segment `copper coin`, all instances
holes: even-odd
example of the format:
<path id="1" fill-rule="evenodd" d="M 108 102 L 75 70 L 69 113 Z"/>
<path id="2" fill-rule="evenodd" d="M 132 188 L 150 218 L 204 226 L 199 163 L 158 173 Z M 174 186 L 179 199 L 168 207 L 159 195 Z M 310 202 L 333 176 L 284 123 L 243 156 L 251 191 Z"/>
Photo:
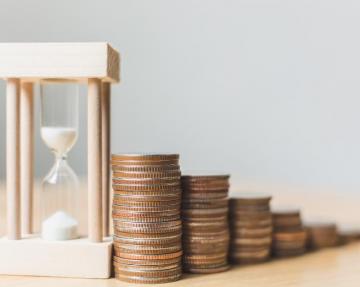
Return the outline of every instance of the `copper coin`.
<path id="1" fill-rule="evenodd" d="M 271 218 L 267 219 L 262 219 L 242 220 L 238 219 L 236 220 L 232 219 L 230 220 L 230 224 L 232 228 L 255 228 L 253 229 L 259 228 L 272 226 L 272 222 Z"/>
<path id="2" fill-rule="evenodd" d="M 204 209 L 221 208 L 228 207 L 228 200 L 227 198 L 215 199 L 207 199 L 207 198 L 202 200 L 196 199 L 183 199 L 182 202 L 182 208 L 185 209 Z"/>
<path id="3" fill-rule="evenodd" d="M 264 212 L 256 214 L 251 214 L 243 215 L 231 213 L 229 211 L 229 219 L 232 223 L 245 222 L 258 222 L 267 220 L 268 222 L 270 219 L 271 223 L 272 221 L 271 215 L 265 213 L 267 213 L 268 212 Z"/>
<path id="4" fill-rule="evenodd" d="M 153 233 L 165 233 L 170 232 L 170 230 L 180 229 L 181 231 L 181 222 L 180 220 L 164 222 L 152 223 L 145 223 L 127 222 L 123 221 L 113 220 L 115 228 L 116 227 L 122 229 L 130 229 L 128 230 L 137 229 L 148 230 L 157 231 Z"/>
<path id="5" fill-rule="evenodd" d="M 220 252 L 222 253 L 218 253 L 209 255 L 188 255 L 184 256 L 185 261 L 192 260 L 206 260 L 217 259 L 221 259 L 228 254 L 225 252 Z"/>
<path id="6" fill-rule="evenodd" d="M 227 226 L 227 222 L 228 221 L 224 220 L 223 221 L 203 222 L 199 222 L 183 221 L 183 229 L 184 233 L 187 232 L 207 232 L 211 233 L 215 232 L 219 232 L 223 231 L 228 230 Z"/>
<path id="7" fill-rule="evenodd" d="M 111 157 L 112 160 L 121 160 L 119 161 L 126 160 L 124 161 L 131 160 L 143 161 L 147 160 L 151 161 L 166 160 L 178 160 L 179 158 L 179 154 L 172 154 L 168 153 L 164 154 L 146 153 L 126 153 L 122 154 L 112 154 Z"/>
<path id="8" fill-rule="evenodd" d="M 184 219 L 193 220 L 195 221 L 203 219 L 204 220 L 210 220 L 214 219 L 225 220 L 227 219 L 227 208 L 221 208 L 217 209 L 183 209 L 181 213 L 183 218 Z"/>
<path id="9" fill-rule="evenodd" d="M 178 164 L 164 165 L 153 165 L 155 164 L 149 165 L 135 165 L 133 164 L 129 165 L 125 165 L 121 164 L 123 165 L 112 165 L 112 171 L 115 172 L 132 172 L 149 173 L 178 172 L 180 172 L 180 167 Z"/>
<path id="10" fill-rule="evenodd" d="M 209 235 L 205 234 L 201 236 L 202 235 L 194 236 L 184 236 L 183 238 L 183 242 L 186 244 L 194 243 L 203 244 L 219 244 L 226 243 L 228 242 L 230 237 L 228 232 L 225 233 L 223 232 L 219 233 L 214 233 Z"/>
<path id="11" fill-rule="evenodd" d="M 182 184 L 181 183 L 182 190 L 183 188 L 184 194 L 188 197 L 193 197 L 191 196 L 201 195 L 205 196 L 214 193 L 226 193 L 226 197 L 229 191 L 229 187 L 228 185 L 224 186 L 204 186 L 195 187 L 190 189 L 185 186 Z"/>
<path id="12" fill-rule="evenodd" d="M 303 229 L 301 230 L 289 232 L 275 232 L 273 233 L 273 237 L 275 240 L 282 241 L 306 241 L 307 234 L 305 230 Z"/>
<path id="13" fill-rule="evenodd" d="M 163 201 L 178 200 L 180 203 L 181 197 L 181 190 L 167 190 L 169 191 L 151 192 L 147 191 L 143 192 L 139 191 L 134 192 L 132 191 L 114 191 L 114 199 L 118 200 L 124 200 L 122 201 L 128 200 L 130 205 L 133 201 L 142 201 L 147 200 L 151 201 L 155 199 L 159 201 Z"/>
<path id="14" fill-rule="evenodd" d="M 172 269 L 156 270 L 155 271 L 151 270 L 139 270 L 135 269 L 129 270 L 119 269 L 115 269 L 116 273 L 120 275 L 133 276 L 138 276 L 148 278 L 159 278 L 171 276 L 181 273 L 182 267 L 181 269 L 181 265 Z"/>
<path id="15" fill-rule="evenodd" d="M 180 213 L 172 215 L 166 216 L 136 216 L 126 215 L 124 212 L 123 214 L 119 214 L 116 216 L 113 215 L 113 219 L 116 219 L 119 225 L 119 221 L 128 222 L 147 223 L 155 223 L 171 221 L 178 220 L 180 219 Z"/>
<path id="16" fill-rule="evenodd" d="M 158 278 L 152 278 L 137 276 L 128 276 L 120 274 L 115 273 L 115 278 L 122 281 L 130 283 L 143 284 L 156 284 L 172 282 L 176 281 L 180 279 L 182 275 L 181 272 L 179 274 L 171 276 Z"/>
<path id="17" fill-rule="evenodd" d="M 131 265 L 125 264 L 121 264 L 115 261 L 114 260 L 113 265 L 116 271 L 130 271 L 134 270 L 143 271 L 152 271 L 167 270 L 177 268 L 181 266 L 181 262 L 173 263 L 174 264 L 169 264 L 163 265 L 165 264 L 157 265 L 137 265 L 129 264 Z"/>
<path id="18" fill-rule="evenodd" d="M 228 189 L 230 185 L 229 184 L 228 182 L 209 183 L 199 183 L 195 184 L 193 183 L 191 184 L 185 183 L 182 181 L 181 180 L 181 185 L 184 190 L 188 193 L 195 191 L 195 192 L 201 190 L 223 190 Z"/>
<path id="19" fill-rule="evenodd" d="M 273 255 L 275 255 L 277 257 L 289 257 L 301 255 L 305 253 L 306 251 L 306 249 L 304 248 L 300 248 L 296 249 L 286 250 L 281 250 L 279 249 L 273 250 Z"/>
<path id="20" fill-rule="evenodd" d="M 190 173 L 192 174 L 186 173 L 182 176 L 183 181 L 184 180 L 196 181 L 201 180 L 218 180 L 220 179 L 227 180 L 231 177 L 229 176 L 231 175 L 227 174 L 208 172 L 203 172 L 198 171 L 194 172 Z"/>
<path id="21" fill-rule="evenodd" d="M 146 228 L 132 227 L 125 227 L 120 225 L 116 225 L 115 227 L 114 225 L 114 235 L 119 236 L 123 235 L 125 233 L 131 233 L 139 235 L 143 235 L 156 234 L 170 234 L 181 233 L 181 226 L 177 226 L 172 228 L 162 229 L 164 230 Z M 164 222 L 154 222 L 157 223 L 167 223 L 166 221 Z M 142 223 L 142 222 L 139 223 L 146 224 L 148 223 L 146 222 Z M 170 222 L 172 221 L 167 221 Z"/>
<path id="22" fill-rule="evenodd" d="M 285 242 L 273 241 L 272 248 L 274 250 L 290 250 L 302 248 L 305 248 L 306 244 L 306 242 L 304 241 L 300 242 Z"/>
<path id="23" fill-rule="evenodd" d="M 313 223 L 307 227 L 309 239 L 309 243 L 312 249 L 313 248 L 332 247 L 338 245 L 339 241 L 339 239 L 336 225 L 333 223 Z"/>
<path id="24" fill-rule="evenodd" d="M 144 245 L 165 245 L 170 244 L 176 242 L 180 242 L 181 240 L 181 234 L 174 234 L 176 235 L 172 235 L 164 237 L 155 236 L 149 237 L 134 237 L 126 236 L 128 237 L 113 235 L 114 245 L 117 244 L 123 244 Z"/>
<path id="25" fill-rule="evenodd" d="M 113 199 L 114 199 L 113 203 L 115 200 L 117 204 L 130 205 L 137 203 L 135 204 L 151 204 L 155 202 L 157 202 L 160 204 L 165 204 L 170 201 L 180 201 L 181 196 L 180 193 L 176 194 L 173 194 L 169 193 L 171 194 L 157 195 L 129 195 L 131 196 L 125 195 L 127 196 L 121 195 L 114 195 Z"/>
<path id="26" fill-rule="evenodd" d="M 161 160 L 151 161 L 147 160 L 143 161 L 135 160 L 120 160 L 122 161 L 116 160 L 111 160 L 111 165 L 114 166 L 136 166 L 140 165 L 145 166 L 149 166 L 168 165 L 178 165 L 180 161 L 176 160 L 172 160 L 168 159 L 170 160 Z"/>
<path id="27" fill-rule="evenodd" d="M 148 184 L 130 184 L 132 183 L 126 184 L 116 184 L 112 183 L 113 190 L 136 191 L 157 191 L 173 189 L 181 190 L 181 186 L 177 180 L 176 181 L 169 183 Z"/>
<path id="28" fill-rule="evenodd" d="M 226 251 L 224 252 L 210 254 L 196 255 L 191 255 L 187 254 L 183 255 L 183 260 L 185 263 L 189 263 L 191 264 L 192 262 L 197 263 L 202 262 L 209 263 L 212 261 L 216 261 L 214 262 L 220 261 L 227 257 L 227 253 Z"/>
<path id="29" fill-rule="evenodd" d="M 165 254 L 148 255 L 142 254 L 138 254 L 118 252 L 118 254 L 116 254 L 116 256 L 129 259 L 149 260 L 158 259 L 168 259 L 177 257 L 182 255 L 182 251 L 177 251 L 177 252 Z"/>
<path id="30" fill-rule="evenodd" d="M 116 244 L 114 247 L 114 253 L 115 255 L 120 257 L 124 257 L 124 253 L 134 255 L 134 254 L 141 255 L 141 254 L 146 255 L 158 255 L 162 254 L 173 253 L 181 250 L 182 249 L 181 242 L 177 242 L 179 243 L 171 243 L 171 245 L 161 246 L 163 245 L 142 245 L 122 244 L 117 246 Z"/>
<path id="31" fill-rule="evenodd" d="M 270 210 L 270 206 L 268 205 L 251 205 L 239 206 L 235 208 L 233 206 L 229 205 L 230 211 L 232 213 L 241 212 L 251 212 L 253 213 L 266 211 L 269 212 Z"/>
<path id="32" fill-rule="evenodd" d="M 292 216 L 284 217 L 278 217 L 274 216 L 272 217 L 275 229 L 276 228 L 285 228 L 289 227 L 302 225 L 302 222 L 300 216 L 296 215 L 290 215 Z"/>
<path id="33" fill-rule="evenodd" d="M 216 199 L 222 199 L 227 198 L 228 194 L 228 191 L 226 190 L 223 190 L 214 192 L 213 191 L 209 192 L 202 192 L 187 194 L 183 192 L 182 195 L 182 199 L 185 200 L 190 200 L 197 199 L 195 200 L 211 199 L 215 200 Z"/>
<path id="34" fill-rule="evenodd" d="M 263 259 L 269 257 L 270 253 L 270 248 L 262 248 L 262 249 L 251 251 L 243 251 L 231 250 L 230 255 L 230 257 L 240 259 L 250 259 L 261 258 Z"/>
<path id="35" fill-rule="evenodd" d="M 236 207 L 236 206 L 257 205 L 268 205 L 271 199 L 271 195 L 262 193 L 254 192 L 241 192 L 237 194 L 236 193 L 236 197 L 230 199 L 230 205 Z"/>
<path id="36" fill-rule="evenodd" d="M 230 265 L 224 265 L 224 266 L 209 268 L 186 268 L 186 271 L 190 273 L 199 274 L 209 274 L 218 273 L 226 271 L 230 269 Z"/>
<path id="37" fill-rule="evenodd" d="M 125 206 L 128 208 L 158 208 L 165 205 L 173 206 L 176 205 L 180 205 L 180 200 L 172 200 L 171 198 L 164 201 L 137 201 L 128 199 L 128 200 L 125 199 L 120 196 L 121 197 L 115 196 L 114 196 L 112 201 L 114 205 Z"/>
<path id="38" fill-rule="evenodd" d="M 231 263 L 236 264 L 246 265 L 253 264 L 257 264 L 265 262 L 269 260 L 270 256 L 266 256 L 257 258 L 237 258 L 235 255 L 234 257 L 230 257 L 230 259 Z"/>
<path id="39" fill-rule="evenodd" d="M 176 210 L 180 210 L 180 202 L 178 201 L 168 201 L 170 202 L 163 203 L 160 205 L 150 205 L 136 206 L 124 204 L 115 204 L 113 203 L 112 207 L 114 211 L 119 211 L 148 212 L 170 211 Z"/>
<path id="40" fill-rule="evenodd" d="M 175 185 L 179 184 L 179 178 L 175 177 L 171 178 L 112 178 L 112 181 L 113 185 L 130 185 L 128 186 L 136 185 L 134 186 L 141 185 L 162 185 L 164 184 L 169 185 L 167 184 Z"/>
<path id="41" fill-rule="evenodd" d="M 208 254 L 212 254 L 215 252 L 226 252 L 228 249 L 228 245 L 227 243 L 225 244 L 204 244 L 200 245 L 190 244 L 184 245 L 183 248 L 184 254 L 201 255 Z"/>
<path id="42" fill-rule="evenodd" d="M 232 234 L 236 237 L 246 237 L 250 238 L 255 237 L 270 236 L 272 233 L 272 226 L 267 226 L 269 227 L 253 228 L 246 228 L 246 227 L 234 229 L 232 230 Z"/>
<path id="43" fill-rule="evenodd" d="M 166 259 L 160 258 L 162 259 L 154 259 L 148 260 L 150 259 L 145 260 L 139 259 L 130 259 L 122 258 L 117 256 L 113 256 L 113 261 L 121 265 L 121 266 L 128 265 L 132 265 L 137 266 L 142 269 L 142 266 L 166 266 L 172 264 L 179 264 L 182 262 L 182 258 L 180 254 L 180 256 L 172 258 Z"/>
<path id="44" fill-rule="evenodd" d="M 170 209 L 163 208 L 165 209 L 163 210 L 155 209 L 150 209 L 144 210 L 146 209 L 140 210 L 129 210 L 119 209 L 113 208 L 112 213 L 114 219 L 119 217 L 119 218 L 123 217 L 124 218 L 129 218 L 136 217 L 134 218 L 143 217 L 166 217 L 179 216 L 180 214 L 180 208 L 176 208 Z"/>
<path id="45" fill-rule="evenodd" d="M 296 206 L 287 206 L 281 205 L 283 206 L 273 206 L 272 208 L 273 216 L 278 217 L 298 216 L 300 216 L 300 208 Z"/>
<path id="46" fill-rule="evenodd" d="M 273 239 L 269 236 L 270 237 L 258 238 L 235 238 L 231 241 L 233 245 L 248 246 L 266 246 L 271 244 L 272 240 Z"/>
<path id="47" fill-rule="evenodd" d="M 175 236 L 180 236 L 180 238 L 182 234 L 180 225 L 177 230 L 171 230 L 166 232 L 160 233 L 137 233 L 130 231 L 132 232 L 125 232 L 119 231 L 115 226 L 114 233 L 114 237 L 134 239 L 134 240 L 139 239 L 146 241 L 147 240 L 153 240 L 158 239 L 161 244 L 161 240 L 165 240 L 170 237 Z"/>
<path id="48" fill-rule="evenodd" d="M 126 178 L 130 179 L 147 179 L 151 178 L 156 179 L 176 179 L 180 180 L 181 173 L 180 170 L 173 170 L 175 171 L 169 170 L 171 171 L 159 172 L 140 172 L 120 171 L 114 171 L 112 175 L 113 180 L 114 179 L 122 179 Z"/>

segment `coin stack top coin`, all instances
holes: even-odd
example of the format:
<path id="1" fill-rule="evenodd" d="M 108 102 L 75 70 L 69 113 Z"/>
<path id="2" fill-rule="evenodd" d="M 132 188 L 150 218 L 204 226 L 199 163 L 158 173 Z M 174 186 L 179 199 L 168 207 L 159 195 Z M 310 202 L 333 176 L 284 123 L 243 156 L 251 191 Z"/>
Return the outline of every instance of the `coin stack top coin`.
<path id="1" fill-rule="evenodd" d="M 307 237 L 307 233 L 305 229 L 302 224 L 300 213 L 300 210 L 296 208 L 290 208 L 278 208 L 272 211 L 273 217 L 273 242 L 272 247 L 273 255 L 277 257 L 286 257 L 299 255 L 305 253 L 306 249 Z"/>
<path id="2" fill-rule="evenodd" d="M 228 212 L 228 199 L 229 175 L 217 175 L 199 174 L 197 175 L 186 175 L 181 178 L 183 192 L 182 207 L 183 233 L 183 248 L 184 252 L 183 261 L 183 266 L 185 271 L 193 273 L 214 273 L 227 270 L 229 267 L 227 260 L 229 239 L 228 220 L 227 216 Z"/>
<path id="3" fill-rule="evenodd" d="M 230 210 L 229 214 L 231 239 L 230 244 L 230 253 L 229 258 L 234 263 L 246 264 L 257 263 L 265 261 L 269 258 L 272 236 L 272 221 L 269 203 L 271 199 L 271 195 L 253 192 L 242 192 L 237 194 L 236 198 L 230 198 Z"/>
<path id="4" fill-rule="evenodd" d="M 182 253 L 181 238 L 182 227 L 180 217 L 181 193 L 179 158 L 178 154 L 113 154 L 111 161 L 113 174 L 112 178 L 113 194 L 113 203 L 112 214 L 114 226 L 114 253 L 113 262 L 116 278 L 125 281 L 135 283 L 163 283 L 178 280 L 181 276 L 182 271 L 181 260 Z"/>
<path id="5" fill-rule="evenodd" d="M 309 246 L 309 248 L 313 249 L 317 249 L 336 246 L 339 244 L 339 240 L 336 223 L 331 222 L 318 222 L 314 223 L 310 223 L 306 224 L 309 238 L 308 242 Z"/>

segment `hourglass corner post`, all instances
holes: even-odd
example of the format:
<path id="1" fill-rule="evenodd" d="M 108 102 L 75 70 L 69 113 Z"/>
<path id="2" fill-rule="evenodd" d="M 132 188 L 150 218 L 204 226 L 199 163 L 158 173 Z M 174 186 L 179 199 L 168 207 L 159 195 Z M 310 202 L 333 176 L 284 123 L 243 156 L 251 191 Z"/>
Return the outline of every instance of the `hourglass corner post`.
<path id="1" fill-rule="evenodd" d="M 7 78 L 6 89 L 6 165 L 6 179 L 7 201 L 7 235 L 8 239 L 13 240 L 21 239 L 21 227 L 20 194 L 20 78 Z"/>
<path id="2" fill-rule="evenodd" d="M 33 231 L 33 202 L 34 168 L 34 106 L 33 83 L 29 82 L 22 82 L 20 92 L 20 152 L 21 156 L 20 163 L 20 177 L 21 181 L 20 186 L 21 202 L 21 228 L 23 234 L 31 234 Z"/>
<path id="3" fill-rule="evenodd" d="M 102 87 L 101 106 L 102 142 L 102 195 L 103 217 L 103 236 L 109 236 L 110 222 L 109 205 L 110 207 L 110 150 L 111 128 L 111 113 L 110 109 L 111 105 L 111 85 L 107 82 L 103 82 Z"/>
<path id="4" fill-rule="evenodd" d="M 89 239 L 93 242 L 102 242 L 103 233 L 102 194 L 102 141 L 101 95 L 102 81 L 97 78 L 89 78 L 88 81 L 88 227 Z"/>

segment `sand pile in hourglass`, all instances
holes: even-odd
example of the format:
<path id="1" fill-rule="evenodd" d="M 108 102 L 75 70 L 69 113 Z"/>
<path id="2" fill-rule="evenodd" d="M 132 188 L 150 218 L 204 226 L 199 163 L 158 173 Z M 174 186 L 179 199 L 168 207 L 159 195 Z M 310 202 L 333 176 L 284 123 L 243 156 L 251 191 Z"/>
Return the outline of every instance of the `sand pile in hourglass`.
<path id="1" fill-rule="evenodd" d="M 114 194 L 112 215 L 114 226 L 114 256 L 113 260 L 116 278 L 124 281 L 138 283 L 163 283 L 178 280 L 182 275 L 181 260 L 182 251 L 181 240 L 181 232 L 182 228 L 180 217 L 181 192 L 180 179 L 179 156 L 175 154 L 158 155 L 154 154 L 144 155 L 112 155 L 112 166 L 113 174 L 112 181 Z"/>

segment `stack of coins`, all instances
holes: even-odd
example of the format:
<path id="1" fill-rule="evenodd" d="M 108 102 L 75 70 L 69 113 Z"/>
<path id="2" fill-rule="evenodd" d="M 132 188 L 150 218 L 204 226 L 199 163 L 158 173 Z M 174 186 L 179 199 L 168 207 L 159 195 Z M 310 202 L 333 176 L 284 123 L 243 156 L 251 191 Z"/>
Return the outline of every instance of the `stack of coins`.
<path id="1" fill-rule="evenodd" d="M 185 271 L 193 273 L 214 273 L 227 270 L 229 266 L 227 261 L 229 240 L 228 217 L 228 201 L 229 175 L 186 175 L 181 178 L 183 192 L 182 207 L 183 233 L 183 248 L 184 252 L 183 261 L 183 267 Z"/>
<path id="2" fill-rule="evenodd" d="M 339 243 L 339 239 L 336 224 L 331 222 L 321 222 L 317 223 L 308 224 L 307 229 L 309 238 L 308 242 L 309 246 L 309 248 L 313 249 L 317 249 L 337 246 Z"/>
<path id="3" fill-rule="evenodd" d="M 112 166 L 113 206 L 112 213 L 114 228 L 114 255 L 113 262 L 116 278 L 125 281 L 135 283 L 163 283 L 178 280 L 182 274 L 181 258 L 182 254 L 181 235 L 182 228 L 180 219 L 181 193 L 179 158 L 178 154 L 126 154 L 124 155 L 113 155 L 111 160 Z"/>
<path id="4" fill-rule="evenodd" d="M 338 235 L 340 243 L 343 245 L 355 242 L 360 240 L 360 229 L 356 227 L 352 226 L 342 226 L 338 232 Z"/>
<path id="5" fill-rule="evenodd" d="M 300 255 L 306 252 L 307 233 L 304 227 L 303 227 L 299 209 L 289 208 L 284 209 L 280 209 L 273 211 L 273 243 L 272 245 L 273 255 L 277 257 L 286 257 Z"/>
<path id="6" fill-rule="evenodd" d="M 230 213 L 229 213 L 231 237 L 230 248 L 230 260 L 234 263 L 247 264 L 258 263 L 266 261 L 270 255 L 272 235 L 272 221 L 269 203 L 270 205 L 271 196 L 259 193 L 252 192 L 250 193 L 239 193 L 236 198 L 230 198 Z"/>

